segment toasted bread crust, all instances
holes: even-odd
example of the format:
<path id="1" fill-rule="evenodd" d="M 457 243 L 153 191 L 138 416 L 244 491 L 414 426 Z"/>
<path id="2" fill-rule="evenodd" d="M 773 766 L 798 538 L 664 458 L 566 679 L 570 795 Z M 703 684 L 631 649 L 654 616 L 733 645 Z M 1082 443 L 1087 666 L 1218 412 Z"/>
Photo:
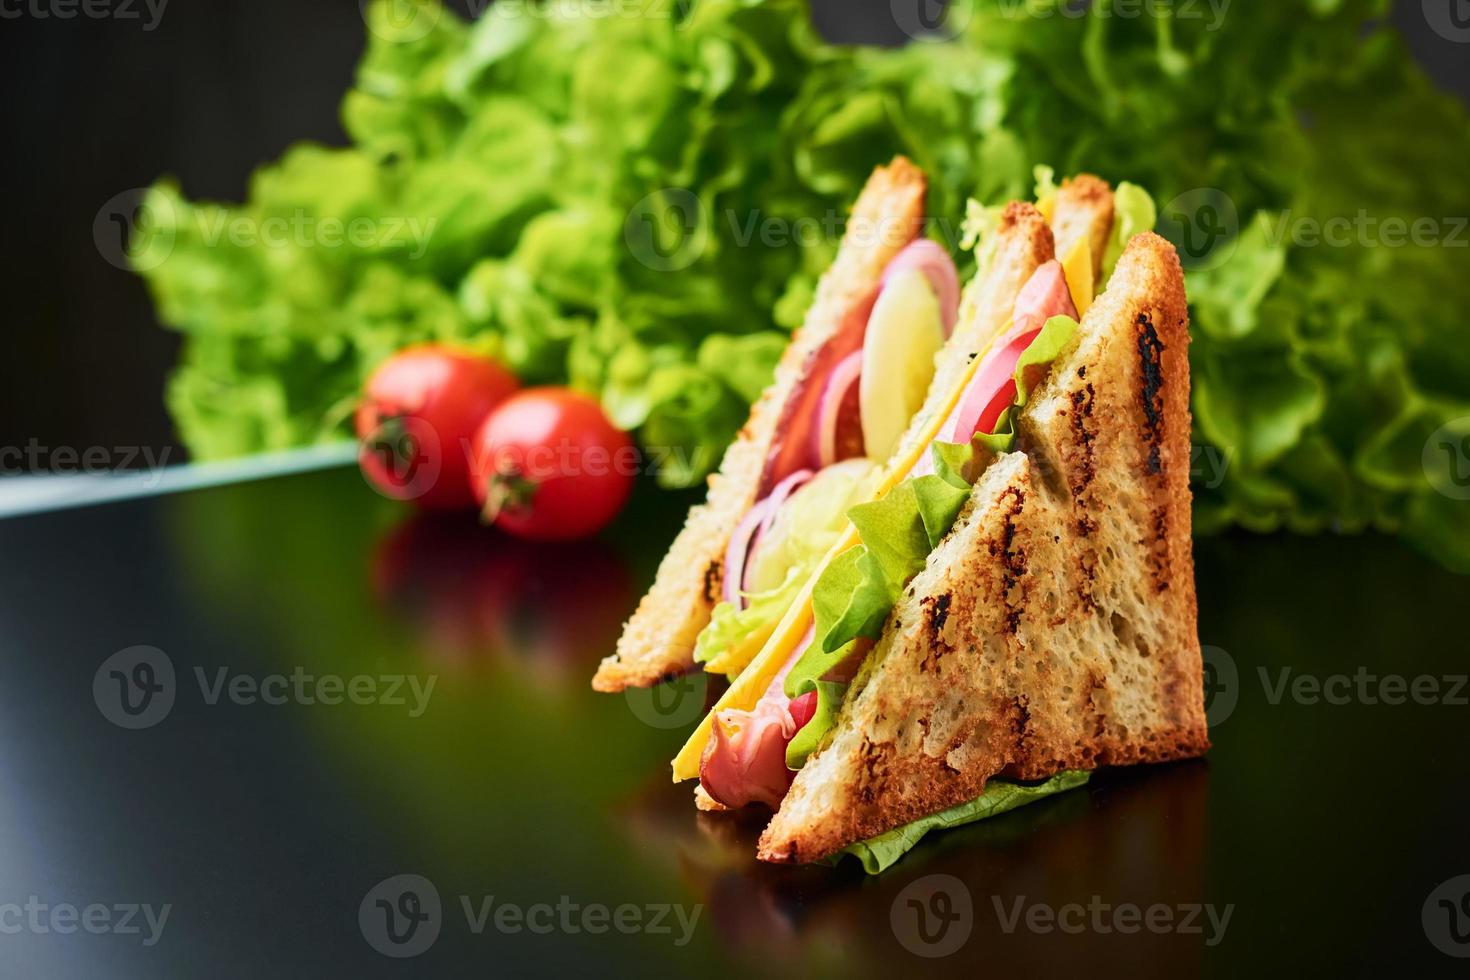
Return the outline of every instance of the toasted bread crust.
<path id="1" fill-rule="evenodd" d="M 1101 274 L 1102 261 L 1112 232 L 1115 212 L 1115 202 L 1111 186 L 1101 178 L 1088 174 L 1082 174 L 1064 180 L 1057 192 L 1052 224 L 1056 240 L 1056 255 L 1064 260 L 1079 240 L 1085 240 L 1089 242 L 1094 265 L 1093 272 L 1095 279 Z"/>
<path id="2" fill-rule="evenodd" d="M 773 382 L 752 408 L 749 420 L 725 454 L 718 472 L 710 477 L 706 502 L 691 509 L 684 527 L 660 565 L 653 584 L 626 625 L 614 654 L 603 660 L 591 684 L 597 691 L 616 692 L 631 686 L 648 686 L 691 669 L 695 639 L 708 622 L 721 593 L 724 553 L 735 526 L 755 502 L 766 462 L 776 443 L 786 405 L 818 366 L 818 353 L 847 327 L 852 316 L 872 297 L 886 264 L 922 231 L 927 184 L 923 173 L 904 157 L 897 157 L 890 165 L 876 169 L 855 204 L 837 258 L 821 280 L 813 304 L 778 365 Z"/>
<path id="3" fill-rule="evenodd" d="M 981 475 L 965 511 L 897 605 L 886 629 L 849 693 L 834 730 L 799 774 L 783 805 L 761 838 L 759 857 L 767 861 L 809 863 L 852 843 L 978 796 L 990 778 L 1040 779 L 1065 769 L 1162 761 L 1201 754 L 1208 748 L 1190 538 L 1188 333 L 1182 274 L 1171 245 L 1149 233 L 1131 241 L 1108 289 L 1084 319 L 1083 327 L 1021 416 L 1021 451 L 1002 456 Z"/>
<path id="4" fill-rule="evenodd" d="M 702 812 L 725 812 L 730 809 L 712 797 L 708 793 L 701 784 L 696 783 L 694 793 L 695 807 Z"/>

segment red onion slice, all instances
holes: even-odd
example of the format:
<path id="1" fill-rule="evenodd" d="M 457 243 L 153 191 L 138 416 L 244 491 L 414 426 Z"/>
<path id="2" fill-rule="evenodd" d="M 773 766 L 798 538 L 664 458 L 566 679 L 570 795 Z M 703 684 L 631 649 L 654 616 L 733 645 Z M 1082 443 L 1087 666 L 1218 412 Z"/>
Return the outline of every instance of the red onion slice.
<path id="1" fill-rule="evenodd" d="M 789 496 L 808 482 L 815 476 L 815 471 L 808 469 L 802 469 L 788 476 L 777 485 L 766 499 L 767 509 L 756 538 L 769 530 L 777 515 L 779 509 Z"/>
<path id="2" fill-rule="evenodd" d="M 747 587 L 748 570 L 760 537 L 768 530 L 782 504 L 788 496 L 815 476 L 811 470 L 803 469 L 788 476 L 775 486 L 768 496 L 755 504 L 737 526 L 726 550 L 722 598 L 741 609 L 748 603 L 741 591 Z"/>
<path id="3" fill-rule="evenodd" d="M 944 334 L 948 338 L 957 320 L 960 292 L 957 270 L 948 252 L 939 244 L 929 239 L 920 238 L 909 244 L 893 258 L 884 270 L 881 282 L 885 285 L 891 277 L 906 271 L 918 270 L 924 273 L 934 291 L 940 306 Z"/>
<path id="4" fill-rule="evenodd" d="M 752 542 L 764 519 L 768 498 L 753 505 L 737 526 L 730 540 L 726 550 L 722 591 L 722 598 L 740 609 L 745 608 L 745 599 L 741 592 L 747 559 Z"/>
<path id="5" fill-rule="evenodd" d="M 814 452 L 819 466 L 825 467 L 841 460 L 862 454 L 861 445 L 856 453 L 847 453 L 854 443 L 861 441 L 861 421 L 857 420 L 855 440 L 851 431 L 854 418 L 862 364 L 862 350 L 847 355 L 833 370 L 827 382 L 818 408 L 817 423 L 813 430 Z M 847 432 L 843 431 L 843 422 L 847 422 Z M 845 407 L 850 410 L 844 414 Z"/>
<path id="6" fill-rule="evenodd" d="M 741 588 L 747 592 L 752 589 L 751 575 L 762 540 L 773 524 L 786 500 L 814 477 L 815 472 L 804 469 L 790 475 L 775 487 L 766 499 L 763 516 L 760 525 L 751 540 L 745 559 L 745 566 L 741 578 Z M 745 601 L 742 595 L 742 609 Z"/>

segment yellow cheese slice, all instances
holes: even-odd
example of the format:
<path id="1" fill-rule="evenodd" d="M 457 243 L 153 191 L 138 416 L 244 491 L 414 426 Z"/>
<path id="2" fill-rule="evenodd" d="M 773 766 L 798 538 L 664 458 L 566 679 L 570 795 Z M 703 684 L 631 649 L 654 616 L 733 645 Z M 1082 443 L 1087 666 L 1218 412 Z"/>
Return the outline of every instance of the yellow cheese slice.
<path id="1" fill-rule="evenodd" d="M 1056 203 L 1056 194 L 1052 193 L 1039 200 L 1036 206 L 1039 211 L 1048 225 L 1052 223 L 1054 215 Z"/>
<path id="2" fill-rule="evenodd" d="M 1093 258 L 1090 244 L 1085 238 L 1077 242 L 1063 261 L 1063 270 L 1073 302 L 1077 309 L 1079 317 L 1085 315 L 1093 302 L 1095 285 L 1093 271 Z"/>
<path id="3" fill-rule="evenodd" d="M 730 686 L 692 734 L 672 763 L 673 780 L 677 782 L 698 777 L 703 753 L 710 736 L 712 721 L 716 712 L 731 708 L 752 710 L 806 633 L 812 618 L 812 597 L 816 581 L 834 558 L 859 543 L 861 537 L 850 523 L 809 579 L 763 648 Z M 893 461 L 871 499 L 880 499 L 905 479 L 938 435 L 943 424 L 955 410 L 967 386 L 997 338 L 1006 334 L 1011 327 L 1008 321 L 991 337 L 982 351 L 971 359 L 964 375 L 942 407 L 926 424 L 921 436 L 903 456 Z"/>

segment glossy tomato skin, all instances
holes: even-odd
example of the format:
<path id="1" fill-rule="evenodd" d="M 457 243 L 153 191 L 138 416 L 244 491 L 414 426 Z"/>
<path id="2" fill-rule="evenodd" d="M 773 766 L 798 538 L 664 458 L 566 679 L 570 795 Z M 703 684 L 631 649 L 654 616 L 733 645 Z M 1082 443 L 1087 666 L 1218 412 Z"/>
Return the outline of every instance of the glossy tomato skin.
<path id="1" fill-rule="evenodd" d="M 407 348 L 386 360 L 368 379 L 356 414 L 355 427 L 360 444 L 359 463 L 367 479 L 385 495 L 433 509 L 467 509 L 475 505 L 469 450 L 476 430 L 491 411 L 519 388 L 515 376 L 490 358 L 439 345 L 425 345 Z"/>
<path id="2" fill-rule="evenodd" d="M 566 388 L 530 388 L 508 399 L 485 419 L 474 441 L 475 492 L 480 506 L 502 530 L 533 541 L 575 540 L 598 532 L 615 518 L 629 497 L 638 465 L 638 454 L 629 436 L 612 425 L 595 400 Z"/>

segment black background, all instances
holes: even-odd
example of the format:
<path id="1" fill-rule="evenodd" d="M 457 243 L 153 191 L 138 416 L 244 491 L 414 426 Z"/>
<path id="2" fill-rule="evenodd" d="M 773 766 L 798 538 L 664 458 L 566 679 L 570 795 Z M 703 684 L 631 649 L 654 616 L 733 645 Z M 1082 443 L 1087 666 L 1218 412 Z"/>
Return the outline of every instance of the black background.
<path id="1" fill-rule="evenodd" d="M 888 872 L 869 879 L 856 867 L 774 867 L 754 861 L 760 815 L 696 814 L 687 784 L 670 784 L 668 762 L 715 689 L 698 678 L 627 696 L 596 694 L 587 684 L 695 496 L 642 493 L 602 538 L 554 548 L 519 544 L 460 516 L 417 516 L 367 491 L 351 467 L 0 522 L 0 903 L 168 903 L 173 909 L 157 946 L 120 934 L 0 933 L 0 978 L 513 977 L 702 977 L 879 980 L 914 977 L 1464 977 L 1466 961 L 1436 951 L 1424 922 L 1443 928 L 1435 890 L 1470 876 L 1470 760 L 1464 683 L 1464 581 L 1386 538 L 1230 534 L 1198 540 L 1195 555 L 1213 748 L 1203 760 L 1098 772 L 1086 787 L 978 824 L 929 837 Z M 681 947 L 668 935 L 470 931 L 458 903 L 491 895 L 503 904 L 674 904 L 702 909 L 692 940 Z M 438 684 L 420 717 L 392 705 L 208 703 L 193 672 L 260 678 L 301 669 L 312 676 L 434 675 Z M 993 904 L 1059 907 L 1092 903 L 1232 908 L 1220 942 L 1177 931 L 1007 929 Z M 375 884 L 402 873 L 427 877 L 443 898 L 443 932 L 415 959 L 387 959 L 368 945 L 357 910 Z M 155 726 L 130 732 L 108 723 L 92 684 L 111 654 L 142 643 L 166 652 L 177 675 L 173 711 Z M 973 902 L 973 932 L 951 956 L 920 960 L 894 923 L 907 890 L 939 874 L 958 880 Z M 1442 699 L 1394 704 L 1376 696 L 1274 694 L 1283 680 L 1358 675 L 1436 679 Z"/>
<path id="2" fill-rule="evenodd" d="M 0 359 L 0 446 L 20 446 L 33 438 L 47 446 L 171 446 L 176 437 L 161 400 L 165 379 L 178 350 L 179 338 L 159 326 L 141 280 L 104 262 L 92 240 L 92 222 L 102 204 L 119 192 L 147 186 L 162 173 L 176 175 L 190 198 L 240 200 L 250 172 L 300 139 L 345 143 L 336 111 L 363 45 L 364 27 L 355 0 L 171 0 L 153 31 L 142 0 L 133 0 L 139 20 L 0 18 L 0 112 L 5 138 L 0 160 L 0 185 L 10 191 L 4 233 L 0 235 L 0 316 L 5 342 Z M 1393 20 L 1439 83 L 1470 98 L 1470 46 L 1447 42 L 1428 29 L 1419 0 L 1400 0 Z M 887 0 L 814 0 L 814 17 L 826 35 L 841 42 L 893 42 L 899 36 Z M 31 0 L 2 0 L 0 11 L 26 10 Z"/>

